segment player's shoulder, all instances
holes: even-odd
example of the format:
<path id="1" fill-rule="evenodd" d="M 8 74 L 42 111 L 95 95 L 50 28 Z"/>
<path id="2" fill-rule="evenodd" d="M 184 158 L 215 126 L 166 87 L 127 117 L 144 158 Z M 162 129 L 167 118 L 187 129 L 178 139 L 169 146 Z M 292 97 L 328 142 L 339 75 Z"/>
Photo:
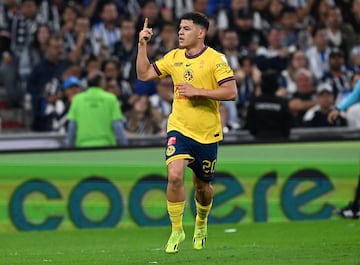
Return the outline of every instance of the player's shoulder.
<path id="1" fill-rule="evenodd" d="M 185 52 L 184 49 L 176 48 L 174 49 L 173 49 L 168 52 L 164 55 L 164 58 L 172 58 L 180 56 L 183 56 Z"/>
<path id="2" fill-rule="evenodd" d="M 221 52 L 214 49 L 215 48 L 208 47 L 205 53 L 205 55 L 207 59 L 207 61 L 209 61 L 214 65 L 219 66 L 217 65 L 221 65 L 225 66 L 228 65 L 228 62 L 225 55 Z"/>
<path id="3" fill-rule="evenodd" d="M 222 52 L 218 51 L 211 47 L 208 47 L 205 52 L 206 57 L 215 59 L 216 60 L 220 60 L 220 59 L 224 60 L 225 59 L 226 61 L 225 56 Z"/>
<path id="4" fill-rule="evenodd" d="M 209 54 L 211 54 L 215 56 L 221 56 L 225 55 L 221 52 L 209 46 L 208 46 L 205 52 Z"/>

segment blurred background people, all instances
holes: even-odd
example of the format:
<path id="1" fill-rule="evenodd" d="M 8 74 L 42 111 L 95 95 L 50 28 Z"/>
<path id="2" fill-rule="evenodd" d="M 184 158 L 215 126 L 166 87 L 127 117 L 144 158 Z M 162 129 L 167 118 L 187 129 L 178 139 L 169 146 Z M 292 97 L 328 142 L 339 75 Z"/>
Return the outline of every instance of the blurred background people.
<path id="1" fill-rule="evenodd" d="M 337 127 L 342 126 L 346 126 L 347 122 L 345 118 L 339 115 L 331 124 L 328 120 L 329 113 L 333 110 L 334 106 L 334 94 L 333 89 L 329 83 L 320 83 L 316 90 L 316 103 L 313 107 L 306 111 L 303 118 L 303 125 L 306 127 L 326 127 L 335 126 Z"/>
<path id="2" fill-rule="evenodd" d="M 88 75 L 88 88 L 85 92 L 80 93 L 73 98 L 68 115 L 69 124 L 68 125 L 68 147 L 91 147 L 106 146 L 127 145 L 127 139 L 125 135 L 122 119 L 123 118 L 117 98 L 112 94 L 105 91 L 106 85 L 106 79 L 104 74 L 99 71 L 94 71 Z"/>
<path id="3" fill-rule="evenodd" d="M 263 72 L 261 78 L 261 95 L 254 97 L 250 102 L 247 115 L 245 128 L 249 130 L 252 135 L 257 139 L 286 139 L 290 136 L 290 131 L 293 126 L 293 117 L 289 109 L 288 100 L 275 94 L 279 86 L 279 77 L 277 72 L 273 70 L 268 70 Z"/>
<path id="4" fill-rule="evenodd" d="M 141 95 L 137 95 L 134 100 L 132 109 L 127 113 L 126 117 L 125 128 L 127 137 L 134 136 L 138 136 L 165 135 L 165 131 L 162 126 L 163 121 L 163 117 L 157 109 L 152 106 L 148 96 L 143 94 Z"/>
<path id="5" fill-rule="evenodd" d="M 292 96 L 289 100 L 289 108 L 294 116 L 295 120 L 295 127 L 299 127 L 303 126 L 303 117 L 306 111 L 312 107 L 316 104 L 314 97 L 314 83 L 312 75 L 310 71 L 304 68 L 299 68 L 295 74 L 294 79 L 296 87 L 296 91 L 294 92 Z"/>
<path id="6" fill-rule="evenodd" d="M 63 71 L 72 63 L 64 57 L 63 39 L 58 35 L 51 35 L 48 41 L 45 58 L 36 65 L 31 72 L 27 81 L 27 91 L 31 96 L 32 108 L 32 121 L 31 130 L 39 132 L 46 132 L 53 131 L 52 120 L 53 120 L 52 105 L 57 100 L 61 98 L 61 90 L 60 85 L 62 78 Z"/>

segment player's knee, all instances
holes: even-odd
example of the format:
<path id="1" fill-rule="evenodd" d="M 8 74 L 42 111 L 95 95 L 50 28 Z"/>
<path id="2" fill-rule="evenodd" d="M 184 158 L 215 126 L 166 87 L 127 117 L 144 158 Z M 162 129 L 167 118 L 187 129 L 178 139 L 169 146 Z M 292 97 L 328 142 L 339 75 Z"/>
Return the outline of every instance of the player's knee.
<path id="1" fill-rule="evenodd" d="M 181 171 L 175 170 L 171 170 L 169 173 L 168 178 L 168 182 L 173 185 L 182 185 L 183 181 L 183 173 Z"/>

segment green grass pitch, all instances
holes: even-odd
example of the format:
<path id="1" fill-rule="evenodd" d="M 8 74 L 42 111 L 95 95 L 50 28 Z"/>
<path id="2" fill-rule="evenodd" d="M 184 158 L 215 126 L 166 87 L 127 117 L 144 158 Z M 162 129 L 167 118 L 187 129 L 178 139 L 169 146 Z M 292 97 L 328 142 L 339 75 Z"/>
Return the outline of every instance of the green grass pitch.
<path id="1" fill-rule="evenodd" d="M 252 265 L 302 265 L 306 264 L 321 265 L 360 265 L 360 222 L 356 220 L 341 220 L 336 218 L 332 220 L 311 222 L 246 223 L 229 225 L 209 225 L 208 234 L 208 241 L 205 249 L 198 251 L 192 249 L 192 226 L 185 226 L 186 238 L 177 254 L 166 254 L 163 249 L 169 235 L 169 227 L 143 228 L 131 226 L 112 229 L 79 230 L 71 231 L 24 232 L 0 233 L 0 265 L 13 265 L 17 264 L 28 265 L 53 264 L 60 265 L 87 265 L 104 264 L 108 265 L 131 264 L 186 264 L 197 265 L 201 264 Z"/>

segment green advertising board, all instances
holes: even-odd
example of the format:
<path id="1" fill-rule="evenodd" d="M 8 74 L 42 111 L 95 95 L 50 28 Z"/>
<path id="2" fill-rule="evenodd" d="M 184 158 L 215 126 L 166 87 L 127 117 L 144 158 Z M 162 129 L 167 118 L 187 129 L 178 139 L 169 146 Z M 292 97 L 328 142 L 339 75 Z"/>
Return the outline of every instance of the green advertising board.
<path id="1" fill-rule="evenodd" d="M 131 148 L 121 149 L 54 151 L 14 153 L 0 153 L 0 231 L 15 231 L 92 228 L 99 227 L 115 227 L 131 225 L 146 226 L 157 226 L 169 224 L 166 208 L 166 168 L 164 160 L 164 148 Z M 209 218 L 209 223 L 268 222 L 327 219 L 333 218 L 333 212 L 336 207 L 343 206 L 352 198 L 359 174 L 360 141 L 344 141 L 338 142 L 259 144 L 235 145 L 220 145 L 214 185 L 215 194 L 213 208 Z M 190 168 L 186 173 L 185 182 L 187 201 L 184 217 L 184 223 L 193 223 L 195 213 Z"/>

